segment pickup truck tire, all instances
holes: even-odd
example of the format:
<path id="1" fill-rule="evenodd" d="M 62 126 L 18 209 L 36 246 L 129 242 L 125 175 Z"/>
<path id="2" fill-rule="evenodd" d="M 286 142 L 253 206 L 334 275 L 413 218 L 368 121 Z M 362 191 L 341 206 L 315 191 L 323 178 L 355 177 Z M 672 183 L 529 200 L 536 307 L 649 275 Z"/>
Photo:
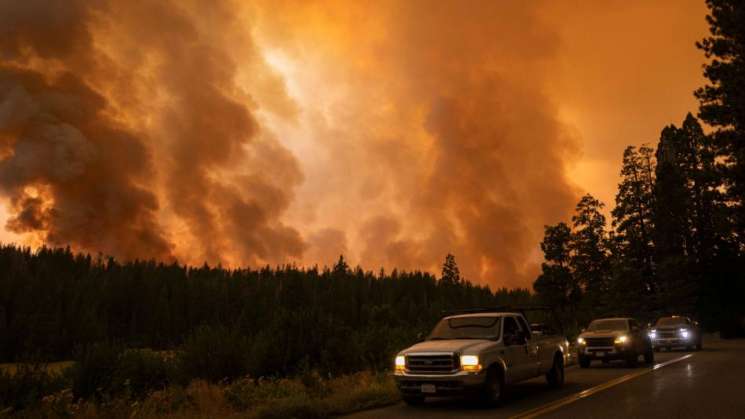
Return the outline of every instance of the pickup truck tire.
<path id="1" fill-rule="evenodd" d="M 654 363 L 654 351 L 652 347 L 650 346 L 647 350 L 644 355 L 644 358 L 645 364 L 650 365 Z"/>
<path id="2" fill-rule="evenodd" d="M 425 399 L 423 396 L 419 395 L 406 395 L 408 396 L 403 396 L 402 399 L 407 405 L 412 406 L 418 406 L 423 404 Z"/>
<path id="3" fill-rule="evenodd" d="M 555 354 L 552 367 L 546 375 L 546 379 L 549 386 L 553 388 L 561 387 L 564 383 L 565 378 L 564 371 L 564 366 L 563 357 L 559 354 Z"/>
<path id="4" fill-rule="evenodd" d="M 589 368 L 589 367 L 591 363 L 591 359 L 582 355 L 580 355 L 578 361 L 581 368 Z"/>
<path id="5" fill-rule="evenodd" d="M 629 368 L 633 368 L 637 366 L 638 362 L 639 354 L 635 352 L 633 352 L 626 357 L 626 366 Z"/>
<path id="6" fill-rule="evenodd" d="M 481 399 L 486 403 L 490 405 L 497 405 L 503 401 L 505 397 L 505 387 L 503 375 L 497 367 L 492 367 L 487 371 L 487 375 L 481 394 Z"/>

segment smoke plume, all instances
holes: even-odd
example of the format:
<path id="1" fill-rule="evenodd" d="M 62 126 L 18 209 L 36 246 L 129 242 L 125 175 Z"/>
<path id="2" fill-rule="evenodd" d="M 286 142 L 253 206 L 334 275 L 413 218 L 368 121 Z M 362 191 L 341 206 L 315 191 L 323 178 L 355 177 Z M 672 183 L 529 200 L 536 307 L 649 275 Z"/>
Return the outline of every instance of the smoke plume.
<path id="1" fill-rule="evenodd" d="M 527 286 L 537 271 L 537 245 L 544 225 L 566 217 L 577 194 L 564 174 L 578 147 L 557 118 L 557 109 L 546 93 L 546 83 L 559 39 L 539 17 L 540 2 L 378 2 L 373 6 L 343 1 L 260 1 L 249 5 L 230 1 L 46 1 L 0 2 L 0 189 L 11 205 L 7 229 L 53 243 L 129 258 L 152 257 L 234 265 L 289 262 L 330 263 L 341 252 L 370 270 L 379 267 L 436 270 L 447 252 L 455 254 L 467 278 L 496 286 Z"/>

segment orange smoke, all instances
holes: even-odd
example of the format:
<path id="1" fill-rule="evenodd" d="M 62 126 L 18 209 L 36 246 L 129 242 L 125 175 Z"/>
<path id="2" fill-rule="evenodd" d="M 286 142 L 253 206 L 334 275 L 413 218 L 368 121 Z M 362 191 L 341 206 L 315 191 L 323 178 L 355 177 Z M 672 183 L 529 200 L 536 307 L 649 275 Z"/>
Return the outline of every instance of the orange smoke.
<path id="1" fill-rule="evenodd" d="M 567 218 L 580 192 L 567 177 L 581 150 L 577 131 L 560 121 L 554 71 L 562 46 L 561 32 L 556 29 L 554 2 L 487 2 L 465 5 L 461 2 L 383 1 L 371 6 L 345 1 L 259 1 L 248 5 L 235 1 L 65 1 L 4 2 L 0 7 L 0 193 L 7 201 L 7 229 L 28 239 L 127 258 L 154 258 L 232 266 L 292 262 L 307 264 L 332 262 L 341 253 L 368 269 L 387 268 L 437 270 L 446 252 L 454 253 L 468 279 L 499 286 L 528 286 L 537 272 L 538 248 L 543 225 Z"/>

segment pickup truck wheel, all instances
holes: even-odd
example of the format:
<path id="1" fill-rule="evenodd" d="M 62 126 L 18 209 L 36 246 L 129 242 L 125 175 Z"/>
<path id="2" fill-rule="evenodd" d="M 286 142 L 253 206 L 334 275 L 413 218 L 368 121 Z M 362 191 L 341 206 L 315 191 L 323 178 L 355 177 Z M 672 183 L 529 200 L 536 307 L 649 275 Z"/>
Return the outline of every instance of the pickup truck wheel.
<path id="1" fill-rule="evenodd" d="M 425 399 L 423 396 L 415 395 L 409 395 L 407 396 L 403 396 L 402 398 L 404 402 L 408 405 L 413 406 L 418 406 L 423 404 Z"/>
<path id="2" fill-rule="evenodd" d="M 561 355 L 557 354 L 554 358 L 553 364 L 551 369 L 546 375 L 546 379 L 550 387 L 556 388 L 561 387 L 564 383 L 565 376 L 564 373 L 564 367 L 563 358 Z"/>
<path id="3" fill-rule="evenodd" d="M 496 368 L 493 367 L 488 370 L 486 379 L 482 391 L 482 400 L 488 404 L 495 405 L 503 401 L 505 392 L 503 376 Z"/>
<path id="4" fill-rule="evenodd" d="M 591 360 L 587 357 L 580 355 L 579 357 L 579 361 L 578 361 L 581 368 L 588 368 L 590 365 L 591 364 Z"/>
<path id="5" fill-rule="evenodd" d="M 644 358 L 645 364 L 650 365 L 654 363 L 654 351 L 652 347 L 649 347 L 646 352 L 645 351 Z"/>
<path id="6" fill-rule="evenodd" d="M 628 355 L 626 359 L 626 366 L 630 368 L 633 368 L 637 366 L 639 354 L 635 352 L 633 353 Z"/>

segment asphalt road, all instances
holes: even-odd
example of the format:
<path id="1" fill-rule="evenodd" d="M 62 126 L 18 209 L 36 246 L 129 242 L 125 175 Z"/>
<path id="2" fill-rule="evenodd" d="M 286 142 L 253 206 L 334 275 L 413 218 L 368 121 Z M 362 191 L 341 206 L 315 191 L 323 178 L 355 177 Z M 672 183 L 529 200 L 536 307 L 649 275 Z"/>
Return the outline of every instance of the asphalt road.
<path id="1" fill-rule="evenodd" d="M 694 418 L 705 417 L 728 418 L 745 418 L 745 340 L 724 341 L 711 337 L 704 341 L 704 350 L 696 352 L 656 352 L 655 367 L 626 368 L 622 363 L 601 364 L 594 361 L 591 368 L 585 370 L 575 366 L 567 368 L 565 386 L 555 390 L 547 388 L 544 379 L 535 379 L 518 384 L 511 389 L 510 399 L 498 407 L 484 407 L 468 400 L 444 399 L 428 401 L 424 406 L 410 407 L 402 403 L 386 408 L 360 412 L 349 417 L 356 419 L 375 418 L 393 419 L 400 418 L 527 418 L 535 417 L 556 418 Z"/>

